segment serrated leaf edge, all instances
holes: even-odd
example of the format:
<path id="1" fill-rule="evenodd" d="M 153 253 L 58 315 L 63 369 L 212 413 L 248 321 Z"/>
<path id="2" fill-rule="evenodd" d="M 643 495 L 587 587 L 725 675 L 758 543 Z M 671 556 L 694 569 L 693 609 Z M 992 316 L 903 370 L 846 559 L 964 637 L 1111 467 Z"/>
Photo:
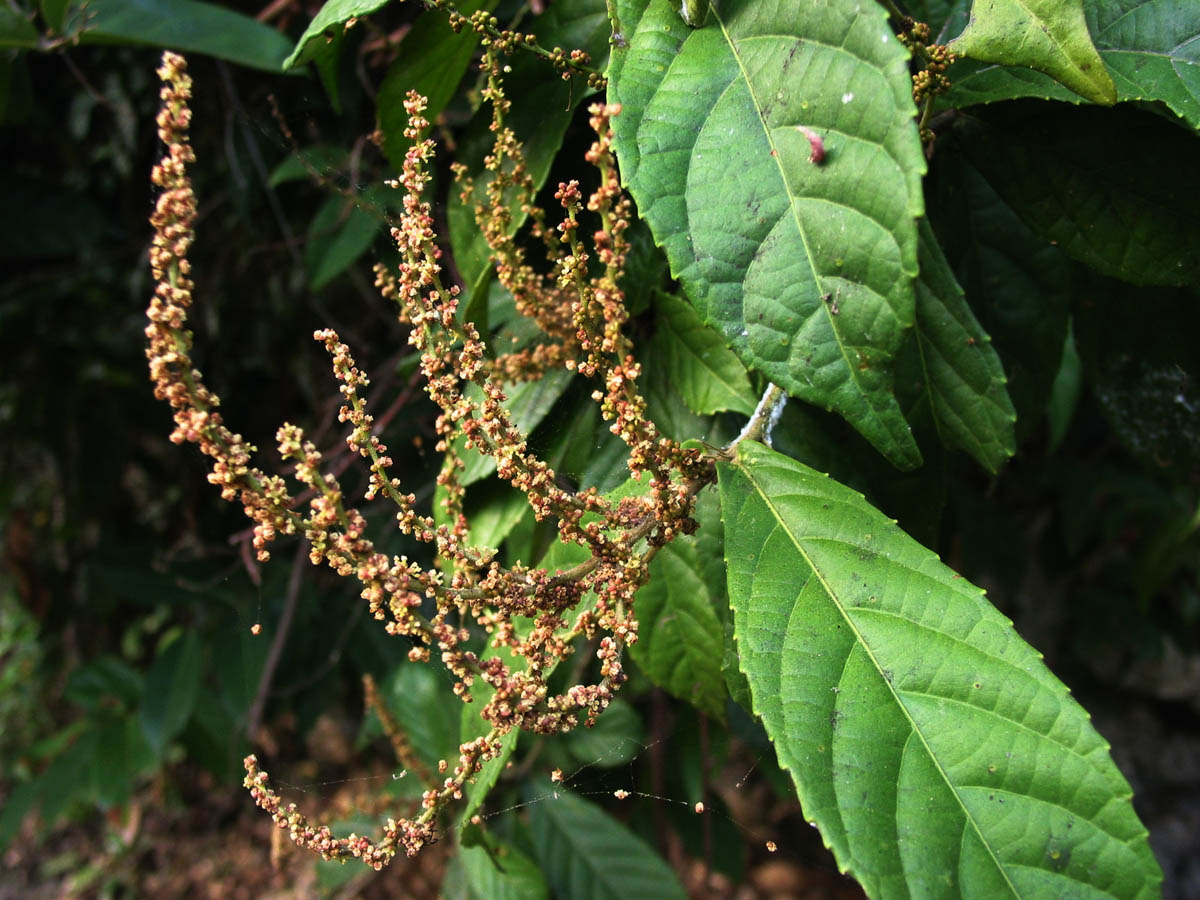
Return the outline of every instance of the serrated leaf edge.
<path id="1" fill-rule="evenodd" d="M 712 16 L 719 26 L 754 106 L 755 113 L 763 127 L 764 136 L 771 148 L 771 155 L 779 172 L 780 179 L 785 186 L 788 182 L 775 141 L 762 113 L 762 106 L 735 42 L 717 6 L 712 4 Z M 846 370 L 859 395 L 865 400 L 873 395 L 862 385 L 857 373 L 857 366 L 850 360 L 841 330 L 828 305 L 820 304 L 834 334 Z M 820 292 L 824 293 L 822 277 L 818 271 L 810 245 L 808 235 L 797 214 L 795 205 L 789 192 L 788 208 L 805 251 L 806 261 Z M 869 401 L 864 404 L 868 416 L 884 434 L 892 435 L 892 431 L 884 420 L 880 418 L 875 405 Z M 905 448 L 900 441 L 893 436 L 897 457 L 906 457 Z M 905 322 L 897 310 L 893 310 L 904 329 L 911 329 L 913 321 Z M 915 272 L 906 272 L 905 276 L 910 289 L 914 280 Z M 912 449 L 920 456 L 913 442 Z M 919 214 L 913 216 L 914 224 Z"/>
<path id="2" fill-rule="evenodd" d="M 752 468 L 740 465 L 740 452 L 738 461 L 731 463 L 743 472 L 776 519 L 837 608 L 840 615 L 869 659 L 908 722 L 913 734 L 917 736 L 931 763 L 936 769 L 961 809 L 965 820 L 971 827 L 1015 898 L 1020 896 L 1005 867 L 996 856 L 990 842 L 985 837 L 977 822 L 961 799 L 958 791 L 891 682 L 883 674 L 884 669 L 852 620 L 847 616 L 839 595 L 834 590 L 779 514 L 769 495 L 761 488 L 751 474 Z M 839 872 L 853 873 L 850 863 L 837 859 Z M 751 680 L 751 692 L 755 715 L 759 715 L 754 688 Z M 853 490 L 853 494 L 867 504 L 865 496 Z M 833 849 L 822 832 L 822 841 L 828 849 Z M 737 618 L 735 614 L 734 638 L 738 639 Z M 936 553 L 928 550 L 930 558 L 941 560 Z M 897 521 L 885 516 L 886 520 L 894 527 Z M 791 771 L 781 758 L 780 767 Z M 984 590 L 976 588 L 980 596 L 985 594 Z M 827 478 L 831 477 L 826 473 L 822 473 Z"/>

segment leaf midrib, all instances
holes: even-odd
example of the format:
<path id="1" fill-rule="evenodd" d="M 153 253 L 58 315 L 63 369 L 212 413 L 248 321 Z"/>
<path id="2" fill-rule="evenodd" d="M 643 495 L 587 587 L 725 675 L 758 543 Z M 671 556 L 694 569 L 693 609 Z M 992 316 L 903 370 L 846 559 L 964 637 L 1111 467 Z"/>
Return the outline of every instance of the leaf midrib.
<path id="1" fill-rule="evenodd" d="M 788 198 L 788 207 L 805 252 L 807 262 L 820 296 L 825 293 L 822 277 L 817 268 L 809 242 L 807 232 L 796 214 L 795 196 L 789 188 L 780 153 L 762 113 L 762 106 L 736 44 L 715 2 L 709 6 L 738 68 L 739 73 L 754 106 L 755 115 L 760 123 L 766 140 L 771 148 L 774 161 Z M 871 394 L 859 379 L 856 365 L 850 360 L 842 334 L 829 308 L 824 302 L 819 305 L 827 320 L 843 360 L 846 371 L 859 394 L 865 399 Z M 891 435 L 891 429 L 879 416 L 873 403 L 867 402 L 865 406 L 870 417 L 885 434 Z M 801 40 L 796 36 L 783 36 Z M 885 304 L 890 307 L 891 303 L 885 300 Z"/>
<path id="2" fill-rule="evenodd" d="M 990 842 L 985 837 L 977 821 L 963 801 L 939 759 L 933 751 L 920 728 L 899 696 L 895 687 L 883 674 L 883 669 L 873 651 L 853 621 L 822 571 L 817 566 L 788 526 L 767 492 L 754 476 L 754 467 L 739 466 L 777 522 L 816 577 L 853 635 L 857 644 L 864 650 L 881 680 L 908 722 L 912 733 L 917 736 L 929 759 L 958 803 L 965 820 L 969 822 L 997 869 L 1001 874 L 1013 897 L 1020 897 L 1004 866 L 996 855 Z"/>
<path id="3" fill-rule="evenodd" d="M 1094 83 L 1084 70 L 1078 66 L 1067 51 L 1064 44 L 1046 27 L 1044 32 L 1069 63 L 1072 68 L 1087 82 Z M 1012 0 L 1015 4 L 1026 11 L 1035 22 L 1043 22 L 1047 21 L 1034 12 L 1023 0 Z M 1088 34 L 1088 40 L 1092 45 L 1094 51 L 1098 53 L 1090 34 Z M 1084 31 L 1087 35 L 1086 21 Z"/>

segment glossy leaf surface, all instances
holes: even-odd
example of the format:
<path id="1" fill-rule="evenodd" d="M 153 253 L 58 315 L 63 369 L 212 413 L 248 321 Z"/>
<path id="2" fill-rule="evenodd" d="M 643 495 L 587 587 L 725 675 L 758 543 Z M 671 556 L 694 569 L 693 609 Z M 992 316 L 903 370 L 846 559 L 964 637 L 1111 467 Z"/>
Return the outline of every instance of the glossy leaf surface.
<path id="1" fill-rule="evenodd" d="M 735 463 L 719 465 L 730 596 L 742 669 L 782 766 L 791 772 L 807 817 L 817 825 L 841 864 L 874 898 L 1039 897 L 1154 898 L 1162 877 L 1130 800 L 1131 792 L 1085 712 L 981 592 L 950 570 L 851 489 L 761 445 L 745 442 Z"/>
<path id="2" fill-rule="evenodd" d="M 974 0 L 969 23 L 963 33 L 949 45 L 955 53 L 977 60 L 1024 66 L 1046 73 L 1078 94 L 1096 103 L 1111 105 L 1117 101 L 1116 88 L 1091 40 L 1084 15 L 1083 0 Z"/>
<path id="3" fill-rule="evenodd" d="M 544 875 L 530 858 L 511 845 L 493 842 L 488 848 L 482 846 L 460 849 L 459 854 L 464 873 L 465 890 L 460 896 L 465 900 L 547 900 L 550 895 Z"/>
<path id="4" fill-rule="evenodd" d="M 703 323 L 692 306 L 685 301 L 667 294 L 657 293 L 653 300 L 657 316 L 652 352 L 657 358 L 657 364 L 665 366 L 667 376 L 692 411 L 701 415 L 709 415 L 724 410 L 735 410 L 748 416 L 753 413 L 756 401 L 745 367 L 727 347 L 721 335 Z"/>
<path id="5" fill-rule="evenodd" d="M 561 787 L 545 783 L 539 800 L 529 807 L 531 837 L 541 866 L 557 896 L 581 900 L 685 900 L 687 894 L 671 869 L 646 842 L 599 807 Z"/>
<path id="6" fill-rule="evenodd" d="M 1184 2 L 1161 2 L 1157 0 L 1096 0 L 1085 5 L 1086 20 L 1095 46 L 1113 78 L 1118 101 L 1161 101 L 1196 130 L 1200 128 L 1200 5 Z M 966 60 L 950 69 L 953 86 L 944 101 L 946 106 L 961 106 L 1027 97 L 1037 97 L 1078 102 L 1082 99 L 1041 73 L 1013 66 L 986 64 Z"/>
<path id="7" fill-rule="evenodd" d="M 623 105 L 613 124 L 622 176 L 701 318 L 716 327 L 746 364 L 807 401 L 838 411 L 896 464 L 914 467 L 921 457 L 892 392 L 892 363 L 914 318 L 913 279 L 917 270 L 916 218 L 922 211 L 920 180 L 926 166 L 916 133 L 906 52 L 891 34 L 882 8 L 842 0 L 811 6 L 786 2 L 729 2 L 711 11 L 703 28 L 689 29 L 668 3 L 622 0 L 615 5 L 626 46 L 612 50 L 608 99 Z M 823 162 L 815 163 L 812 140 L 823 143 Z M 843 313 L 834 317 L 829 304 L 836 299 Z"/>
<path id="8" fill-rule="evenodd" d="M 970 309 L 927 221 L 922 220 L 920 227 L 921 272 L 917 282 L 916 324 L 913 339 L 920 381 L 928 395 L 934 425 L 944 446 L 965 450 L 989 471 L 996 472 L 1015 451 L 1014 423 L 1017 417 L 1007 390 L 1003 367 L 990 339 Z"/>
<path id="9" fill-rule="evenodd" d="M 105 0 L 89 5 L 87 24 L 79 39 L 83 43 L 126 43 L 164 47 L 183 52 L 204 54 L 254 68 L 277 72 L 291 49 L 291 42 L 278 32 L 248 16 L 217 5 L 189 0 Z"/>

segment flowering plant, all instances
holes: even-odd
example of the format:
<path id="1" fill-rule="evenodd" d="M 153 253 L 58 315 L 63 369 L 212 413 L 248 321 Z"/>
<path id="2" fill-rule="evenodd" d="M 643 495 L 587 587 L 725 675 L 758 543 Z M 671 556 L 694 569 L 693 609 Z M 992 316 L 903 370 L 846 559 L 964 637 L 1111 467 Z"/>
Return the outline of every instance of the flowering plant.
<path id="1" fill-rule="evenodd" d="M 370 382 L 333 329 L 314 333 L 333 361 L 348 449 L 368 463 L 367 501 L 390 503 L 399 531 L 434 549 L 433 567 L 381 550 L 361 512 L 299 426 L 280 426 L 277 452 L 309 499 L 305 510 L 285 479 L 254 466 L 255 449 L 223 423 L 217 399 L 192 364 L 186 318 L 194 290 L 188 258 L 196 207 L 187 173 L 190 82 L 181 56 L 165 54 L 159 133 L 168 153 L 152 174 L 159 189 L 151 263 L 157 286 L 147 329 L 154 392 L 175 409 L 174 442 L 194 442 L 213 463 L 209 479 L 254 521 L 253 545 L 263 562 L 278 538 L 303 535 L 311 561 L 357 581 L 362 600 L 390 634 L 409 640 L 409 662 L 439 661 L 453 677 L 453 694 L 477 706 L 482 727 L 442 761 L 411 815 L 385 820 L 381 837 L 338 836 L 280 798 L 254 756 L 247 757 L 245 787 L 295 842 L 335 861 L 357 857 L 378 870 L 401 851 L 411 856 L 444 832 L 452 803 L 467 798 L 460 824 L 480 825 L 479 806 L 522 731 L 547 735 L 595 725 L 627 678 L 628 649 L 656 682 L 687 699 L 728 693 L 760 719 L 809 816 L 841 863 L 874 896 L 926 895 L 935 885 L 994 885 L 1021 897 L 1072 881 L 1115 896 L 1150 897 L 1160 877 L 1123 780 L 1082 710 L 1003 617 L 973 588 L 858 494 L 769 446 L 786 394 L 834 409 L 897 467 L 914 468 L 923 459 L 914 432 L 928 415 L 942 440 L 995 471 L 1014 450 L 1014 412 L 999 359 L 967 305 L 922 211 L 921 179 L 938 137 L 938 105 L 954 83 L 946 74 L 959 51 L 986 60 L 991 45 L 974 30 L 948 49 L 900 10 L 833 8 L 782 22 L 748 2 L 680 17 L 660 3 L 610 2 L 613 51 L 604 77 L 583 52 L 543 51 L 532 36 L 502 29 L 489 15 L 449 13 L 451 26 L 482 38 L 482 99 L 490 104 L 492 145 L 481 172 L 452 167 L 497 281 L 538 337 L 510 353 L 489 346 L 447 270 L 429 192 L 435 147 L 424 96 L 407 92 L 398 220 L 390 231 L 400 262 L 376 267 L 376 285 L 406 326 L 436 418 L 439 508 L 425 514 L 395 467 L 361 392 Z M 691 332 L 682 343 L 721 371 L 708 387 L 728 396 L 694 405 L 749 414 L 747 427 L 720 447 L 667 435 L 650 419 L 626 293 L 634 210 L 626 184 L 688 299 L 663 298 L 663 319 Z M 555 215 L 541 208 L 522 142 L 508 125 L 507 55 L 530 48 L 609 96 L 590 106 L 592 191 L 583 177 L 558 182 Z M 560 371 L 585 380 L 610 433 L 622 442 L 629 481 L 613 492 L 569 484 L 532 448 L 510 409 L 510 388 Z M 557 546 L 544 560 L 501 562 L 500 548 L 474 542 L 462 475 L 468 450 L 489 458 L 497 476 L 522 494 L 537 521 L 554 523 Z M 646 614 L 648 586 L 664 578 L 660 555 L 678 560 L 717 535 L 733 632 L 711 608 L 696 635 L 735 661 L 724 669 L 672 622 L 687 602 L 655 594 L 656 616 Z M 794 60 L 829 68 L 842 88 L 805 98 L 787 92 L 813 80 L 788 74 Z M 552 678 L 559 662 L 582 653 L 597 661 L 577 668 L 564 688 Z M 1061 76 L 1071 90 L 1105 96 L 1106 86 Z M 740 128 L 754 132 L 726 154 L 723 142 Z M 874 192 L 857 189 L 860 171 L 869 171 Z M 720 524 L 699 508 L 718 501 Z M 398 748 L 405 737 L 380 713 Z M 1027 825 L 1010 835 L 1013 814 Z"/>

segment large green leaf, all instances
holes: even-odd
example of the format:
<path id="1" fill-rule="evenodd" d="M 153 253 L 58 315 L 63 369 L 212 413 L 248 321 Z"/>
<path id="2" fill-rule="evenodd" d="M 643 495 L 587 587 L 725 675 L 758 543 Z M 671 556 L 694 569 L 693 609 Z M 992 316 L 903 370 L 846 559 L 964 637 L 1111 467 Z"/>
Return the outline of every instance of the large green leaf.
<path id="1" fill-rule="evenodd" d="M 987 469 L 995 473 L 1015 451 L 1014 423 L 1017 416 L 1006 388 L 1004 370 L 990 339 L 970 309 L 926 219 L 920 225 L 921 272 L 916 285 L 916 325 L 912 342 L 918 376 L 929 400 L 933 423 L 944 446 L 965 450 Z"/>
<path id="2" fill-rule="evenodd" d="M 932 225 L 973 311 L 999 351 L 1009 383 L 1006 387 L 1018 414 L 1017 431 L 1018 443 L 1041 419 L 1061 358 L 1067 328 L 1074 264 L 1060 248 L 1051 245 L 1031 231 L 968 159 L 960 142 L 940 142 L 928 183 Z"/>
<path id="3" fill-rule="evenodd" d="M 181 731 L 192 714 L 200 688 L 203 671 L 203 657 L 199 637 L 190 630 L 170 643 L 159 655 L 145 677 L 140 719 L 143 731 L 155 753 L 161 755 L 169 741 Z"/>
<path id="4" fill-rule="evenodd" d="M 1162 877 L 1130 800 L 1131 792 L 1082 708 L 981 592 L 939 562 L 854 491 L 764 446 L 742 443 L 736 463 L 719 465 L 730 596 L 742 669 L 749 679 L 754 705 L 774 743 L 781 765 L 791 772 L 807 817 L 817 825 L 842 866 L 875 898 L 1035 897 L 1154 898 Z"/>
<path id="5" fill-rule="evenodd" d="M 441 759 L 452 760 L 456 758 L 459 744 L 459 704 L 447 705 L 447 687 L 451 679 L 445 671 L 435 664 L 419 664 L 405 661 L 401 663 L 388 678 L 381 695 L 417 754 L 428 766 L 435 767 Z"/>
<path id="6" fill-rule="evenodd" d="M 204 54 L 254 68 L 278 72 L 291 47 L 290 41 L 272 28 L 233 10 L 195 0 L 96 0 L 89 3 L 85 29 L 80 36 L 81 43 L 125 43 L 165 47 L 184 52 Z"/>
<path id="7" fill-rule="evenodd" d="M 0 8 L 0 48 L 32 48 L 37 46 L 39 41 L 39 33 L 27 16 L 6 5 Z"/>
<path id="8" fill-rule="evenodd" d="M 925 164 L 916 131 L 906 51 L 893 37 L 881 7 L 844 0 L 819 4 L 736 0 L 711 11 L 704 28 L 689 29 L 666 1 L 620 0 L 615 4 L 626 45 L 612 50 L 608 97 L 624 107 L 613 123 L 622 176 L 701 316 L 719 329 L 741 359 L 796 396 L 839 412 L 899 466 L 917 466 L 920 454 L 892 392 L 892 365 L 914 316 L 913 278 L 918 270 L 916 220 L 923 208 L 920 186 Z M 824 162 L 816 164 L 806 130 L 824 142 Z"/>
<path id="9" fill-rule="evenodd" d="M 1162 102 L 1196 129 L 1200 129 L 1200 5 L 1189 3 L 1166 3 L 1159 0 L 1092 0 L 1085 8 L 1088 27 L 1096 48 L 1113 78 L 1118 101 L 1155 100 Z M 949 70 L 954 85 L 943 101 L 946 106 L 963 106 L 1032 96 L 1080 103 L 1082 98 L 1037 71 L 1017 67 L 985 64 L 966 59 Z"/>
<path id="10" fill-rule="evenodd" d="M 353 199 L 335 195 L 328 198 L 310 222 L 305 250 L 305 263 L 311 289 L 317 292 L 357 261 L 372 245 L 379 233 L 379 223 L 375 217 Z"/>
<path id="11" fill-rule="evenodd" d="M 629 649 L 634 660 L 655 683 L 677 697 L 684 699 L 718 720 L 724 720 L 726 692 L 722 667 L 725 638 L 723 621 L 726 602 L 721 569 L 722 545 L 719 505 L 714 492 L 706 491 L 698 498 L 695 517 L 701 526 L 694 535 L 683 535 L 664 547 L 652 560 L 649 580 L 637 593 L 635 607 L 639 624 L 639 640 Z"/>
<path id="12" fill-rule="evenodd" d="M 722 410 L 734 410 L 750 416 L 754 411 L 756 399 L 744 366 L 726 346 L 722 337 L 702 322 L 693 307 L 679 298 L 659 292 L 655 292 L 656 330 L 653 340 L 653 351 L 659 365 L 665 366 L 670 383 L 678 390 L 690 409 L 701 415 L 709 415 Z"/>
<path id="13" fill-rule="evenodd" d="M 672 870 L 642 839 L 597 806 L 558 786 L 547 783 L 540 787 L 539 800 L 530 805 L 530 832 L 538 860 L 557 896 L 580 900 L 685 900 L 687 895 Z"/>
<path id="14" fill-rule="evenodd" d="M 399 54 L 388 70 L 380 87 L 376 100 L 379 129 L 383 136 L 383 150 L 395 169 L 400 170 L 410 142 L 402 136 L 408 118 L 403 104 L 408 90 L 415 90 L 427 98 L 426 118 L 433 122 L 453 96 L 471 61 L 479 36 L 472 28 L 464 28 L 457 32 L 450 28 L 446 15 L 441 10 L 430 10 L 415 22 L 401 44 Z M 477 10 L 494 8 L 498 0 L 464 0 L 455 5 L 460 13 L 469 15 Z"/>
<path id="15" fill-rule="evenodd" d="M 1089 24 L 1102 57 L 1112 73 L 1120 99 L 1161 100 L 1196 129 L 1200 129 L 1200 4 L 1189 2 L 1164 2 L 1160 0 L 1090 0 L 1087 11 Z"/>
<path id="16" fill-rule="evenodd" d="M 465 900 L 549 900 L 549 888 L 543 874 L 531 859 L 509 844 L 494 841 L 487 847 L 460 848 L 458 856 L 463 869 L 463 890 L 458 896 Z"/>
<path id="17" fill-rule="evenodd" d="M 1001 196 L 1040 237 L 1061 247 L 1067 254 L 1109 276 L 1142 285 L 1200 285 L 1200 205 L 1200 155 L 1195 137 L 1163 118 L 1132 109 L 1101 110 L 1094 107 L 1074 108 L 1025 101 L 977 110 L 977 115 L 960 117 L 956 125 L 969 158 Z"/>
<path id="18" fill-rule="evenodd" d="M 1080 95 L 1096 103 L 1111 105 L 1117 101 L 1116 88 L 1091 40 L 1084 15 L 1083 0 L 974 0 L 969 23 L 963 33 L 949 45 L 958 54 L 981 61 L 1026 66 L 1044 72 Z"/>

